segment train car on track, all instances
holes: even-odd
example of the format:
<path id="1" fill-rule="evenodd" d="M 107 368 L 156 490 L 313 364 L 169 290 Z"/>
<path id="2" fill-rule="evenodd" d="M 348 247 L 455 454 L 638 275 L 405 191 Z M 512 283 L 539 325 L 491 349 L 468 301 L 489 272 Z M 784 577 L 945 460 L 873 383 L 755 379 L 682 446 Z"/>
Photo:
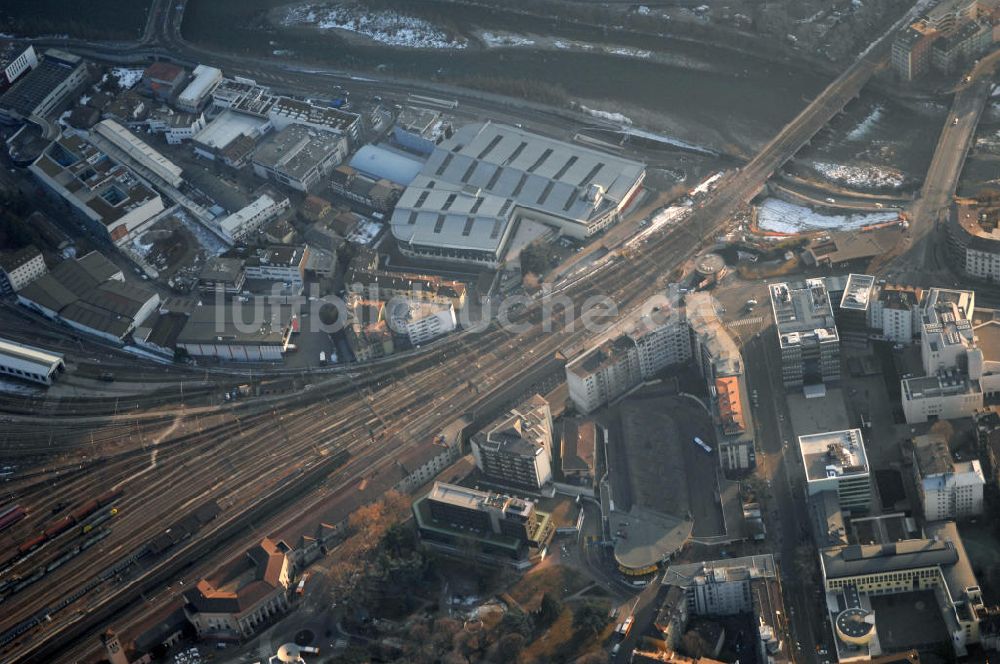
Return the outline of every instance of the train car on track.
<path id="1" fill-rule="evenodd" d="M 15 505 L 4 509 L 2 513 L 0 513 L 0 533 L 27 516 L 27 512 L 19 505 Z"/>

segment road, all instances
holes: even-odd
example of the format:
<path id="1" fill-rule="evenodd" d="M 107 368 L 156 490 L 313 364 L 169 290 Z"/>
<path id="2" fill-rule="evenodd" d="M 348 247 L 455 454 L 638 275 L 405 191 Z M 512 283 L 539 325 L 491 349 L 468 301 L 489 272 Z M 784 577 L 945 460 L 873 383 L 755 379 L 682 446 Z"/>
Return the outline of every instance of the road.
<path id="1" fill-rule="evenodd" d="M 60 599 L 122 554 L 139 546 L 198 500 L 214 498 L 224 505 L 226 523 L 251 515 L 268 496 L 300 482 L 304 474 L 323 467 L 332 452 L 350 452 L 350 461 L 329 479 L 331 490 L 343 490 L 391 463 L 395 457 L 451 419 L 469 411 L 551 358 L 557 349 L 588 339 L 586 330 L 566 331 L 559 320 L 551 333 L 542 325 L 540 304 L 535 303 L 520 317 L 528 326 L 519 334 L 495 326 L 485 333 L 454 338 L 449 351 L 380 373 L 359 368 L 361 394 L 312 390 L 263 404 L 223 410 L 206 423 L 175 409 L 180 425 L 193 436 L 189 444 L 162 448 L 152 471 L 136 480 L 138 470 L 150 463 L 142 457 L 122 459 L 113 476 L 127 488 L 122 518 L 106 543 L 79 556 L 33 586 L 30 601 L 20 602 L 0 619 L 3 630 L 28 619 Z M 577 303 L 599 293 L 610 296 L 624 313 L 655 290 L 656 277 L 691 257 L 725 227 L 734 212 L 760 191 L 769 177 L 859 92 L 884 57 L 885 37 L 815 99 L 741 170 L 728 176 L 693 212 L 690 224 L 662 232 L 625 259 L 610 261 L 608 267 L 564 291 Z M 67 609 L 41 630 L 31 626 L 18 640 L 17 659 L 27 661 L 68 653 L 68 647 L 103 625 Z M 171 0 L 156 3 L 151 16 L 160 18 L 159 41 L 184 56 L 244 72 L 246 61 L 199 51 L 175 39 L 180 16 Z M 126 583 L 105 587 L 97 598 L 85 597 L 87 609 L 143 610 L 134 604 L 135 592 L 151 572 L 138 570 Z M 42 507 L 40 514 L 59 496 L 83 497 L 110 478 L 105 475 L 74 477 L 71 484 L 55 482 L 30 494 Z M 293 73 L 296 83 L 306 86 L 329 83 L 332 73 Z M 194 537 L 179 553 L 217 536 L 222 524 Z M 255 535 L 222 541 L 225 553 L 245 547 Z M 790 491 L 782 510 L 794 525 L 796 505 Z M 280 518 L 293 519 L 302 508 L 290 503 Z M 155 566 L 158 574 L 167 574 L 173 555 Z M 185 576 L 203 573 L 215 559 L 185 572 Z M 486 389 L 473 392 L 468 385 L 488 381 Z M 282 70 L 276 63 L 269 63 L 272 72 Z M 58 427 L 58 414 L 50 425 Z"/>

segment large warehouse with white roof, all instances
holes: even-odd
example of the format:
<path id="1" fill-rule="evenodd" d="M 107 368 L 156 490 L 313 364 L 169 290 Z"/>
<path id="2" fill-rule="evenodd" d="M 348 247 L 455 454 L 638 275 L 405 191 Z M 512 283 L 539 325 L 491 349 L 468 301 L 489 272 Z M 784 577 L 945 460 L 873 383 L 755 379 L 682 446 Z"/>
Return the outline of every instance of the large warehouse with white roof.
<path id="1" fill-rule="evenodd" d="M 645 164 L 533 134 L 507 125 L 488 122 L 466 125 L 438 146 L 397 203 L 390 225 L 402 253 L 410 256 L 493 266 L 500 264 L 520 218 L 555 226 L 562 235 L 585 239 L 615 222 L 637 193 L 645 177 Z"/>

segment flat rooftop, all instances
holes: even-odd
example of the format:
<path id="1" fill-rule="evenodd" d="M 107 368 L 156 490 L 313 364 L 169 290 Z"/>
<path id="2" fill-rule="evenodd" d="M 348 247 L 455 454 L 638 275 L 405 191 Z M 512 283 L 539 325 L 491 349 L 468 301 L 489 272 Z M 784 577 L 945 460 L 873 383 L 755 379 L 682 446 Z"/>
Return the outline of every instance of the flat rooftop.
<path id="1" fill-rule="evenodd" d="M 776 283 L 770 284 L 769 289 L 773 313 L 779 336 L 780 344 L 782 348 L 810 343 L 821 343 L 839 340 L 832 305 L 823 279 L 815 278 L 800 284 Z"/>
<path id="2" fill-rule="evenodd" d="M 777 574 L 774 558 L 771 554 L 760 554 L 749 556 L 668 566 L 661 582 L 665 586 L 675 585 L 684 588 L 701 583 L 722 582 L 731 579 L 776 578 Z"/>
<path id="3" fill-rule="evenodd" d="M 265 139 L 254 152 L 253 162 L 265 168 L 280 172 L 294 179 L 301 179 L 314 169 L 327 162 L 333 155 L 339 151 L 344 139 L 340 136 L 330 132 L 313 129 L 304 125 L 293 124 Z"/>
<path id="4" fill-rule="evenodd" d="M 211 149 L 220 150 L 228 145 L 239 136 L 258 134 L 267 121 L 257 117 L 228 110 L 224 111 L 214 119 L 192 138 L 195 142 Z"/>
<path id="5" fill-rule="evenodd" d="M 612 511 L 609 516 L 609 523 L 612 534 L 616 536 L 614 555 L 617 563 L 624 568 L 639 570 L 654 566 L 667 559 L 682 548 L 692 534 L 694 521 L 666 514 L 639 506 L 634 504 L 628 512 Z"/>
<path id="6" fill-rule="evenodd" d="M 871 292 L 875 282 L 875 277 L 870 275 L 857 274 L 851 273 L 848 278 L 847 284 L 841 299 L 840 306 L 841 309 L 860 311 L 867 311 L 870 301 Z"/>
<path id="7" fill-rule="evenodd" d="M 799 441 L 800 450 L 806 471 L 808 481 L 818 481 L 836 477 L 869 474 L 868 462 L 860 429 L 845 430 L 800 436 Z"/>
<path id="8" fill-rule="evenodd" d="M 982 390 L 979 381 L 970 380 L 967 374 L 956 370 L 951 370 L 931 376 L 923 376 L 902 380 L 902 398 L 907 401 L 929 398 L 936 398 L 944 396 L 951 396 L 961 394 L 974 394 Z"/>

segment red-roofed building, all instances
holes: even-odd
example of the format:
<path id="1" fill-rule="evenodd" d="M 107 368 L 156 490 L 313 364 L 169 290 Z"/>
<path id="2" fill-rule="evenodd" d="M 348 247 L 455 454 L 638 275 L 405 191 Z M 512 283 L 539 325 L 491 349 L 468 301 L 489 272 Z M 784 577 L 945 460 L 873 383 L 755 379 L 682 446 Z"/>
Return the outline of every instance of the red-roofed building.
<path id="1" fill-rule="evenodd" d="M 198 582 L 195 589 L 184 594 L 186 615 L 200 637 L 240 640 L 251 636 L 259 629 L 289 608 L 287 593 L 290 581 L 291 562 L 288 557 L 288 547 L 282 542 L 265 538 L 242 555 L 223 565 L 212 575 Z"/>
<path id="2" fill-rule="evenodd" d="M 186 71 L 179 66 L 166 62 L 159 61 L 151 64 L 145 69 L 141 82 L 141 88 L 144 93 L 160 101 L 168 102 L 173 100 L 183 88 L 187 78 Z"/>

